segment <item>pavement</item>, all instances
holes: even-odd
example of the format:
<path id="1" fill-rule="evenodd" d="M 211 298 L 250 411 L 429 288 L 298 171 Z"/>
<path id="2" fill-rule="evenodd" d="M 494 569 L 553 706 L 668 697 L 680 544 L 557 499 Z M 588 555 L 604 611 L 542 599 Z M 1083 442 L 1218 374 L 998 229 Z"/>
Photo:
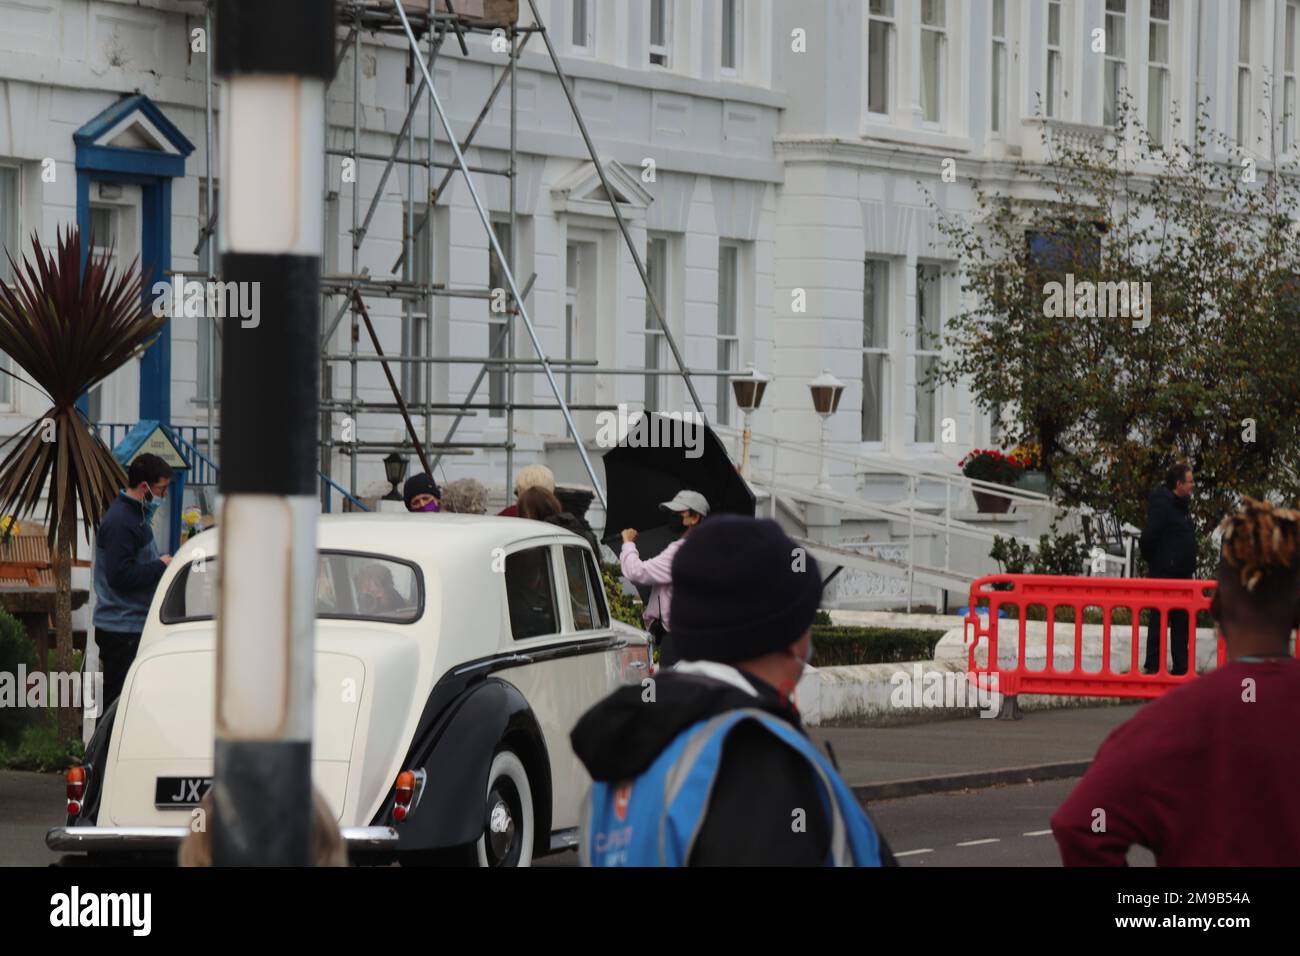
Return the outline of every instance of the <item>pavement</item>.
<path id="1" fill-rule="evenodd" d="M 1056 865 L 1056 849 L 1046 823 L 1109 732 L 1136 712 L 1138 704 L 1033 713 L 1018 721 L 975 718 L 873 728 L 810 728 L 811 736 L 823 750 L 829 741 L 843 775 L 872 814 L 905 865 Z M 47 829 L 61 821 L 65 786 L 61 775 L 0 771 L 0 866 L 46 866 L 55 859 L 42 843 Z M 545 861 L 551 865 L 574 865 L 577 854 L 567 853 Z"/>
<path id="2" fill-rule="evenodd" d="M 1098 746 L 1112 730 L 1135 714 L 1139 704 L 1034 712 L 1019 720 L 970 718 L 915 724 L 860 728 L 809 727 L 810 736 L 823 750 L 829 741 L 843 777 L 853 786 L 860 800 L 869 800 L 1082 775 Z"/>

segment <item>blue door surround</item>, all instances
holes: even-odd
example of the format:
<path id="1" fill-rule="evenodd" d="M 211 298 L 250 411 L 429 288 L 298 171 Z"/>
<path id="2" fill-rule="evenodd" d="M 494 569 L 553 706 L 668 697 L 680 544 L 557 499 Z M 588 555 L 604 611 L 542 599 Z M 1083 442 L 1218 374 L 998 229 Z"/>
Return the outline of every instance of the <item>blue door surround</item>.
<path id="1" fill-rule="evenodd" d="M 138 94 L 120 99 L 74 133 L 77 180 L 77 220 L 80 228 L 82 263 L 89 253 L 90 193 L 92 182 L 140 185 L 142 194 L 141 259 L 144 300 L 152 303 L 154 282 L 165 281 L 171 266 L 171 179 L 185 176 L 185 160 L 196 148 L 146 95 Z M 139 419 L 170 423 L 171 359 L 171 329 L 168 323 L 141 360 L 139 391 Z M 148 149 L 109 145 L 106 141 L 137 120 L 164 141 L 164 148 Z M 84 414 L 89 408 L 85 396 L 78 403 Z"/>

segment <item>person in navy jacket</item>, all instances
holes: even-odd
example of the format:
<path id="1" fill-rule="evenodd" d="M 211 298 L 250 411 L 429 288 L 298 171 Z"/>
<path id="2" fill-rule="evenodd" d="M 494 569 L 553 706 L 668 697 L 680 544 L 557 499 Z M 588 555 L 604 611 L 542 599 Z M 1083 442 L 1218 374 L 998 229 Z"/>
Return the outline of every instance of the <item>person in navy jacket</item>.
<path id="1" fill-rule="evenodd" d="M 673 561 L 673 636 L 684 661 L 638 684 L 622 688 L 585 713 L 571 734 L 572 745 L 594 781 L 580 820 L 579 853 L 584 864 L 596 866 L 823 865 L 877 866 L 892 862 L 892 853 L 837 771 L 805 735 L 792 694 L 811 652 L 811 625 L 821 597 L 822 579 L 816 561 L 771 521 L 724 514 L 703 523 L 687 537 Z"/>
<path id="2" fill-rule="evenodd" d="M 1139 549 L 1149 566 L 1151 577 L 1161 579 L 1189 579 L 1195 577 L 1197 557 L 1197 540 L 1189 507 L 1194 481 L 1192 470 L 1188 465 L 1181 463 L 1169 468 L 1164 485 L 1156 489 L 1150 497 L 1146 524 L 1139 540 Z M 1169 644 L 1173 659 L 1170 674 L 1187 673 L 1189 652 L 1189 621 L 1186 611 L 1175 610 L 1168 614 Z M 1159 615 L 1151 613 L 1149 617 L 1144 671 L 1149 674 L 1158 672 L 1160 661 L 1160 640 Z"/>
<path id="3" fill-rule="evenodd" d="M 152 517 L 167 493 L 173 468 L 160 457 L 146 452 L 130 462 L 126 487 L 110 505 L 96 533 L 94 571 L 96 602 L 92 619 L 104 677 L 103 712 L 117 699 L 136 652 L 154 592 L 171 556 L 159 554 L 151 528 Z"/>

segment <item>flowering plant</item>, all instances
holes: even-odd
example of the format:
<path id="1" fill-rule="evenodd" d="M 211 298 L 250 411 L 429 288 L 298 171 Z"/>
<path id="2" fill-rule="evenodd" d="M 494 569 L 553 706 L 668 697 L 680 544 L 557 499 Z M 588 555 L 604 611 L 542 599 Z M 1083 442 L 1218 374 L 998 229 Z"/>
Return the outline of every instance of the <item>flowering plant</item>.
<path id="1" fill-rule="evenodd" d="M 1016 481 L 1024 467 L 1015 459 L 996 449 L 974 449 L 961 460 L 958 466 L 966 477 L 1001 484 L 1011 484 Z"/>
<path id="2" fill-rule="evenodd" d="M 1040 446 L 1036 443 L 1031 442 L 1017 446 L 1008 457 L 1023 470 L 1038 470 L 1042 468 L 1041 451 Z"/>
<path id="3" fill-rule="evenodd" d="M 182 539 L 187 540 L 203 530 L 201 512 L 195 508 L 191 508 L 182 513 Z"/>

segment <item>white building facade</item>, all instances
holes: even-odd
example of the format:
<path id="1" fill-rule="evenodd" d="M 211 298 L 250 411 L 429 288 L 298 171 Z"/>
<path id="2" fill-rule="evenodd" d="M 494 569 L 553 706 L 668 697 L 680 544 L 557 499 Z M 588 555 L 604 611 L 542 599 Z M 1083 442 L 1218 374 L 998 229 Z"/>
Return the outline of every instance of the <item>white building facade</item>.
<path id="1" fill-rule="evenodd" d="M 752 425 L 758 435 L 815 442 L 819 427 L 806 383 L 827 368 L 847 385 L 826 432 L 835 449 L 951 468 L 966 451 L 989 441 L 989 423 L 964 389 L 919 384 L 942 353 L 942 326 L 958 309 L 960 286 L 929 199 L 948 212 L 972 208 L 971 182 L 1008 180 L 1017 161 L 1040 159 L 1040 129 L 1098 136 L 1126 89 L 1162 138 L 1189 137 L 1189 104 L 1209 96 L 1214 126 L 1265 156 L 1295 149 L 1296 47 L 1296 0 L 541 0 L 538 5 L 689 368 L 740 370 L 752 363 L 775 378 Z M 206 218 L 206 51 L 194 36 L 204 24 L 202 4 L 161 0 L 0 0 L 0 239 L 16 256 L 33 231 L 52 246 L 56 228 L 77 221 L 82 201 L 98 239 L 124 263 L 146 249 L 142 187 L 94 181 L 80 193 L 76 133 L 125 97 L 143 94 L 194 148 L 170 186 L 170 271 L 201 274 L 200 229 Z M 537 275 L 526 303 L 547 354 L 625 370 L 674 367 L 539 37 L 519 59 L 513 267 L 520 283 Z M 389 152 L 408 106 L 406 43 L 395 36 L 362 35 L 359 61 L 348 45 L 329 93 L 325 269 L 332 273 L 397 277 L 410 196 L 424 196 L 443 172 L 394 170 L 354 260 L 351 211 L 368 207 L 384 163 L 362 158 L 355 185 L 344 172 L 355 115 L 363 154 Z M 399 298 L 366 298 L 386 354 L 486 357 L 498 321 L 484 300 L 438 296 L 405 314 Z M 501 278 L 460 174 L 438 198 L 432 224 L 413 238 L 416 279 L 487 290 Z M 169 419 L 201 440 L 219 375 L 210 322 L 177 318 L 167 344 Z M 497 446 L 513 438 L 516 465 L 546 459 L 571 484 L 585 482 L 558 411 L 517 410 L 511 435 L 504 414 L 481 411 L 461 424 L 455 440 Z M 468 57 L 449 39 L 433 64 L 439 95 L 463 140 L 507 61 L 486 36 L 470 36 Z M 575 404 L 689 411 L 689 398 L 679 377 L 559 372 L 560 385 Z M 463 362 L 397 370 L 409 402 L 461 402 L 480 367 Z M 141 414 L 136 362 L 91 396 L 92 419 L 132 424 Z M 394 413 L 357 415 L 336 404 L 327 425 L 334 440 L 399 441 L 402 421 Z M 509 102 L 502 96 L 465 154 L 473 166 L 501 168 L 509 163 Z M 508 488 L 503 447 L 444 457 L 441 477 L 475 476 L 503 495 Z M 336 447 L 323 461 L 334 480 L 358 494 L 384 474 L 377 454 L 354 459 Z M 36 391 L 0 376 L 0 433 L 9 434 L 44 408 Z M 109 145 L 179 155 L 185 150 L 135 112 Z M 697 377 L 696 386 L 710 421 L 740 424 L 725 379 Z M 893 493 L 864 468 L 832 461 L 831 484 L 843 496 Z M 364 403 L 393 401 L 379 365 L 358 362 L 355 396 Z M 496 224 L 510 209 L 508 180 L 484 175 L 475 181 Z M 791 453 L 778 460 L 783 481 L 816 482 L 817 456 Z M 525 405 L 551 401 L 543 375 L 516 375 L 514 400 Z M 352 402 L 349 362 L 329 362 L 331 399 Z M 331 354 L 349 353 L 352 322 L 345 317 L 323 347 Z M 417 425 L 437 442 L 452 420 L 444 410 Z M 429 128 L 423 107 L 415 119 L 415 155 L 428 153 Z M 476 400 L 503 400 L 507 377 L 493 373 Z M 575 417 L 594 454 L 595 410 Z M 514 356 L 535 358 L 526 333 L 516 327 Z M 755 470 L 773 467 L 768 446 L 756 447 Z M 451 159 L 441 128 L 434 130 L 437 159 Z M 322 309 L 328 322 L 343 302 L 336 295 Z"/>

